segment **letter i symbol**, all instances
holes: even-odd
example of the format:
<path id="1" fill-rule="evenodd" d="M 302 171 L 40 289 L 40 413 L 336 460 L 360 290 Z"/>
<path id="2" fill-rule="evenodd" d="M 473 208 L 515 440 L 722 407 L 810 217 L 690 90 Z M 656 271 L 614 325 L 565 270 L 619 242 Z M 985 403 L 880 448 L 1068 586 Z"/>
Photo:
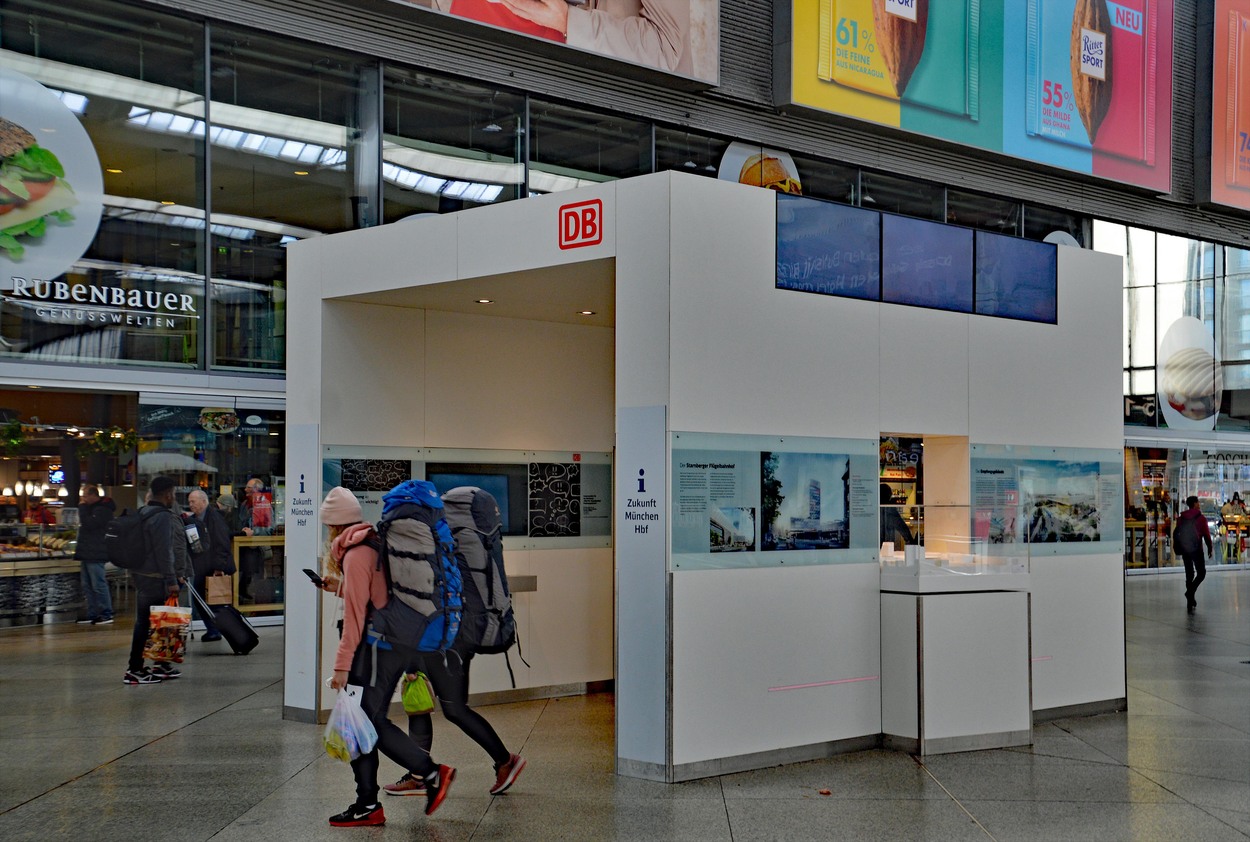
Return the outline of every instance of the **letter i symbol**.
<path id="1" fill-rule="evenodd" d="M 305 475 L 300 473 L 299 483 L 300 481 L 300 494 L 305 494 Z"/>
<path id="2" fill-rule="evenodd" d="M 645 484 L 645 469 L 639 469 L 638 488 L 638 493 L 646 493 Z"/>

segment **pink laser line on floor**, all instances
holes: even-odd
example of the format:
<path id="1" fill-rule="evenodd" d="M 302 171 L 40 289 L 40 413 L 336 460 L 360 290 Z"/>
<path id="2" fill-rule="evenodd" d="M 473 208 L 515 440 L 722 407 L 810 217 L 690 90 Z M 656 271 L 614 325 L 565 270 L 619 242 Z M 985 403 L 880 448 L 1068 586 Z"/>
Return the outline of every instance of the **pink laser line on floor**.
<path id="1" fill-rule="evenodd" d="M 880 676 L 867 676 L 861 677 L 841 679 L 819 682 L 791 685 L 772 687 L 768 688 L 768 692 L 773 692 L 804 689 L 850 683 L 879 680 Z"/>

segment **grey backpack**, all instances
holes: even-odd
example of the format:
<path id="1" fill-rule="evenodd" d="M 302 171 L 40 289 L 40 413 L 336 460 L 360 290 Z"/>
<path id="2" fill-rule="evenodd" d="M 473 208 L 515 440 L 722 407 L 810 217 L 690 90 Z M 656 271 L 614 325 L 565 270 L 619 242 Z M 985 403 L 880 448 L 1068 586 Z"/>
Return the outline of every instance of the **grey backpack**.
<path id="1" fill-rule="evenodd" d="M 474 652 L 484 654 L 505 653 L 516 641 L 516 625 L 503 557 L 502 524 L 498 503 L 490 493 L 478 487 L 463 486 L 455 488 L 442 495 L 446 519 L 455 540 L 455 555 L 463 583 L 463 613 L 460 630 L 461 638 L 471 643 Z"/>

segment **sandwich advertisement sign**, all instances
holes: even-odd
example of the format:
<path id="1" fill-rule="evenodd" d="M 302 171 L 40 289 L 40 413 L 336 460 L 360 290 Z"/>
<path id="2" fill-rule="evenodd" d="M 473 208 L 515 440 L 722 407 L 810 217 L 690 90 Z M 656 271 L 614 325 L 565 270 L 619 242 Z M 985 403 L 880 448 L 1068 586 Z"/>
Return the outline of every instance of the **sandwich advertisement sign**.
<path id="1" fill-rule="evenodd" d="M 73 112 L 63 103 L 59 95 L 24 75 L 0 66 L 0 280 L 5 290 L 13 290 L 16 284 L 53 279 L 64 273 L 84 254 L 94 238 L 101 217 L 103 193 L 102 171 L 92 142 Z"/>
<path id="2" fill-rule="evenodd" d="M 718 82 L 719 0 L 391 0 L 406 6 L 416 7 L 625 62 L 711 84 Z"/>
<path id="3" fill-rule="evenodd" d="M 778 104 L 796 105 L 868 121 L 1049 165 L 1166 192 L 1170 190 L 1173 1 L 1165 0 L 778 0 L 778 19 L 789 18 L 788 42 L 777 49 Z"/>

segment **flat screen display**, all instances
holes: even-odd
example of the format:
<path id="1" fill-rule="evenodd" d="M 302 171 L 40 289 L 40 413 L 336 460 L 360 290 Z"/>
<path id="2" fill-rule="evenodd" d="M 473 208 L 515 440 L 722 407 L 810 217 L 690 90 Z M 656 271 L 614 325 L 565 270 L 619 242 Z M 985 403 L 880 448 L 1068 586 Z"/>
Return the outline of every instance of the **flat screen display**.
<path id="1" fill-rule="evenodd" d="M 63 485 L 65 480 L 65 473 L 64 469 L 59 468 L 57 469 L 50 469 L 48 475 L 48 484 L 53 485 Z"/>
<path id="2" fill-rule="evenodd" d="M 482 488 L 494 496 L 500 508 L 504 535 L 525 535 L 527 530 L 526 515 L 527 503 L 526 486 L 527 482 L 526 465 L 518 465 L 455 463 L 428 463 L 426 467 L 426 479 L 434 485 L 440 494 L 444 494 L 455 487 L 470 486 Z"/>
<path id="3" fill-rule="evenodd" d="M 976 314 L 1033 321 L 1052 324 L 1057 323 L 1057 250 L 1053 244 L 978 231 L 976 235 Z"/>
<path id="4" fill-rule="evenodd" d="M 869 210 L 798 196 L 777 194 L 776 287 L 783 289 L 872 300 L 879 300 L 881 292 L 880 262 L 881 214 Z"/>
<path id="5" fill-rule="evenodd" d="M 882 214 L 882 300 L 887 303 L 904 304 L 967 313 L 973 313 L 973 230 L 918 219 Z"/>

